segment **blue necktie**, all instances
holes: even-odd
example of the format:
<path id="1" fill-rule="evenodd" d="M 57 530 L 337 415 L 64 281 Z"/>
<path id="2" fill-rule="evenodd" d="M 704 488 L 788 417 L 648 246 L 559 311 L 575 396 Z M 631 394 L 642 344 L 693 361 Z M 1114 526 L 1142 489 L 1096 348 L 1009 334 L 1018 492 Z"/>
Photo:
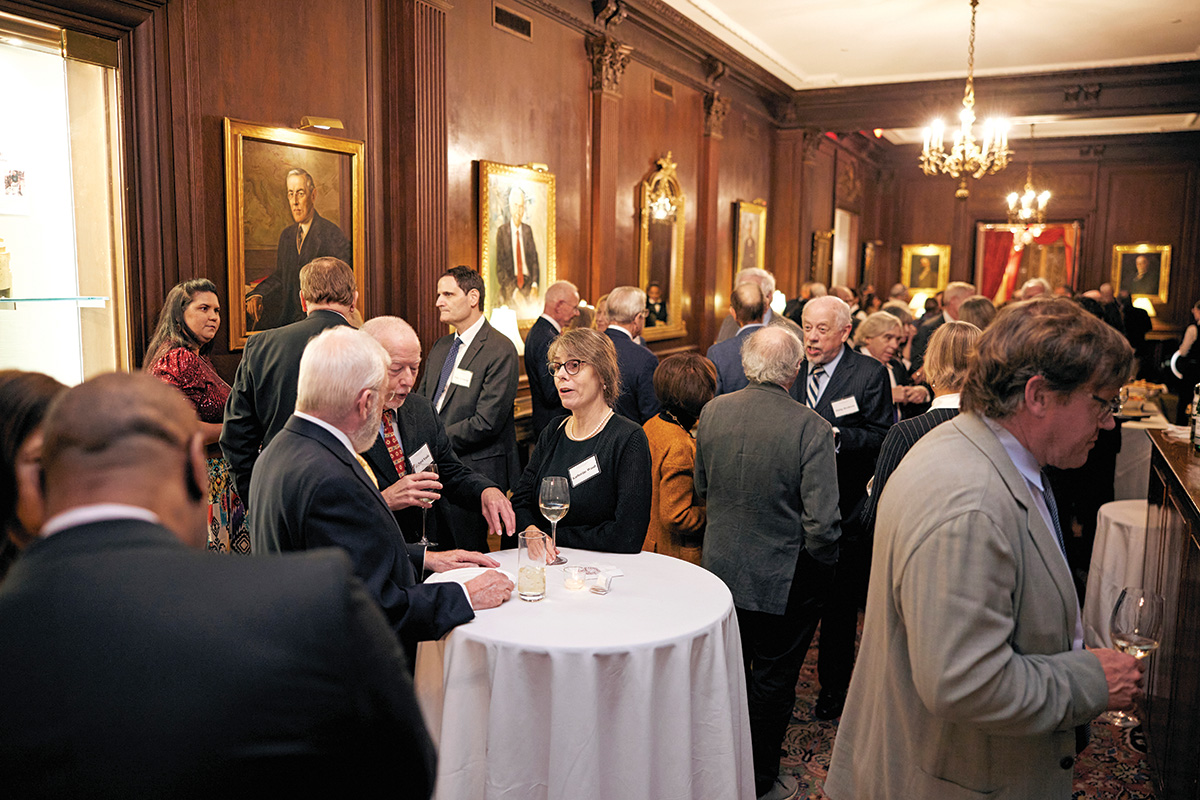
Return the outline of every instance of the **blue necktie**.
<path id="1" fill-rule="evenodd" d="M 449 381 L 450 376 L 453 371 L 458 351 L 462 341 L 456 334 L 454 341 L 441 370 L 433 401 L 433 403 L 436 407 L 445 391 Z"/>
<path id="2" fill-rule="evenodd" d="M 1043 494 L 1053 525 L 1055 537 L 1065 557 L 1066 555 L 1065 544 L 1062 531 L 1061 524 L 1055 499 L 1048 475 L 1045 470 L 1041 470 L 1041 475 L 1043 486 Z"/>

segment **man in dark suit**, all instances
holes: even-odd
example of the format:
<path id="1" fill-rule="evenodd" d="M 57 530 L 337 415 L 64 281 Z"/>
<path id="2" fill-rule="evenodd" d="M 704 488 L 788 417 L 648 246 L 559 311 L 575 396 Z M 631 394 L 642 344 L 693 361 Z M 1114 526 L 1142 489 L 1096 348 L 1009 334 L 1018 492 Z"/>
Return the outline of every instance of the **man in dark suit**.
<path id="1" fill-rule="evenodd" d="M 751 335 L 742 348 L 744 371 L 750 381 L 745 389 L 713 399 L 701 413 L 696 436 L 695 491 L 707 500 L 708 515 L 702 564 L 726 582 L 734 598 L 745 662 L 756 796 L 776 800 L 796 797 L 795 778 L 779 778 L 780 747 L 794 706 L 796 681 L 815 628 L 838 553 L 839 532 L 836 487 L 830 487 L 828 477 L 835 469 L 834 440 L 829 424 L 787 395 L 803 355 L 800 339 L 784 327 L 768 326 Z M 754 497 L 747 497 L 746 487 L 755 487 Z"/>
<path id="2" fill-rule="evenodd" d="M 290 211 L 295 221 L 281 232 L 277 248 L 276 270 L 246 294 L 247 331 L 258 331 L 289 324 L 302 319 L 305 315 L 300 300 L 300 268 L 318 257 L 333 257 L 352 265 L 352 245 L 341 229 L 333 222 L 319 215 L 315 209 L 316 187 L 310 174 L 302 169 L 293 169 L 287 173 L 286 184 Z"/>
<path id="3" fill-rule="evenodd" d="M 932 335 L 944 322 L 959 319 L 958 311 L 964 301 L 976 293 L 975 286 L 964 282 L 950 282 L 942 294 L 942 312 L 922 318 L 914 337 L 911 350 L 912 372 L 916 373 L 921 367 L 929 339 Z"/>
<path id="4" fill-rule="evenodd" d="M 442 322 L 453 326 L 456 333 L 442 337 L 433 346 L 417 392 L 432 402 L 441 419 L 453 449 L 467 467 L 489 479 L 504 492 L 514 486 L 520 475 L 515 433 L 514 404 L 518 382 L 518 365 L 515 345 L 484 318 L 485 287 L 478 273 L 466 266 L 449 269 L 438 281 L 436 305 Z M 447 500 L 434 505 L 439 517 L 439 534 L 454 546 L 487 552 L 487 525 L 475 503 L 469 507 Z"/>
<path id="5" fill-rule="evenodd" d="M 843 538 L 838 577 L 822 617 L 818 668 L 821 688 L 816 710 L 819 719 L 834 719 L 840 714 L 853 664 L 858 605 L 869 570 L 869 543 L 862 540 L 858 526 L 866 490 L 882 442 L 894 418 L 890 384 L 884 365 L 872 357 L 855 352 L 846 343 L 852 328 L 849 306 L 837 297 L 829 296 L 811 299 L 804 309 L 805 361 L 790 394 L 819 414 L 833 426 L 837 443 L 836 470 Z"/>
<path id="6" fill-rule="evenodd" d="M 262 451 L 251 486 L 251 520 L 252 550 L 256 554 L 339 547 L 349 553 L 356 572 L 411 652 L 419 640 L 437 639 L 457 625 L 474 618 L 473 609 L 495 607 L 507 599 L 513 584 L 494 570 L 467 581 L 465 594 L 457 583 L 419 584 L 422 568 L 437 572 L 462 567 L 499 565 L 490 557 L 473 551 L 427 552 L 423 546 L 407 544 L 365 461 L 358 454 L 368 449 L 378 434 L 384 401 L 388 393 L 387 371 L 390 363 L 386 350 L 368 334 L 348 328 L 335 328 L 322 333 L 306 347 L 300 366 L 296 410 L 277 437 Z"/>
<path id="7" fill-rule="evenodd" d="M 500 291 L 500 303 L 507 305 L 526 305 L 534 301 L 537 295 L 537 286 L 540 281 L 539 259 L 531 226 L 524 222 L 526 199 L 524 192 L 519 186 L 514 186 L 509 193 L 509 220 L 496 230 L 496 250 L 497 280 Z"/>
<path id="8" fill-rule="evenodd" d="M 620 392 L 614 408 L 617 413 L 641 425 L 659 412 L 659 403 L 653 387 L 653 374 L 658 365 L 658 358 L 646 347 L 636 343 L 635 339 L 641 334 L 644 326 L 646 294 L 635 286 L 619 286 L 608 295 L 606 307 L 609 320 L 605 333 L 613 342 L 616 348 L 621 383 Z"/>
<path id="9" fill-rule="evenodd" d="M 426 512 L 444 488 L 447 496 L 464 507 L 477 506 L 487 521 L 490 532 L 512 534 L 515 524 L 515 516 L 507 496 L 491 481 L 465 467 L 455 454 L 440 419 L 427 399 L 413 392 L 421 362 L 421 345 L 416 333 L 408 323 L 398 317 L 384 316 L 368 320 L 361 329 L 382 344 L 390 359 L 388 374 L 389 382 L 381 426 L 370 448 L 362 454 L 378 481 L 381 492 L 408 542 L 415 542 L 427 527 L 427 539 L 437 543 L 436 514 L 428 520 Z M 430 465 L 436 466 L 437 472 L 430 471 Z"/>
<path id="10" fill-rule="evenodd" d="M 147 375 L 114 373 L 98 376 L 68 391 L 46 418 L 42 464 L 48 520 L 0 589 L 0 666 L 6 679 L 0 683 L 0 764 L 8 797 L 155 797 L 328 796 L 344 790 L 346 780 L 397 787 L 405 798 L 429 798 L 434 782 L 434 756 L 397 640 L 355 576 L 345 555 L 333 550 L 275 559 L 224 559 L 206 554 L 207 471 L 200 427 L 190 403 L 175 390 Z"/>
<path id="11" fill-rule="evenodd" d="M 731 296 L 730 313 L 740 327 L 735 337 L 715 344 L 708 349 L 707 356 L 717 368 L 717 380 L 716 395 L 727 394 L 744 388 L 748 382 L 742 367 L 741 352 L 746 339 L 757 330 L 763 327 L 762 321 L 764 301 L 763 293 L 756 282 L 748 281 L 736 286 Z"/>
<path id="12" fill-rule="evenodd" d="M 301 355 L 309 340 L 327 328 L 346 325 L 358 299 L 353 272 L 348 264 L 335 258 L 320 258 L 305 266 L 300 273 L 301 293 L 308 316 L 299 322 L 250 336 L 226 405 L 220 444 L 240 497 L 249 504 L 251 475 L 259 453 L 281 429 L 294 410 Z"/>
<path id="13" fill-rule="evenodd" d="M 547 288 L 544 298 L 544 311 L 528 332 L 525 343 L 524 361 L 529 385 L 532 404 L 532 422 L 535 438 L 552 419 L 565 415 L 554 381 L 547 368 L 549 347 L 551 343 L 579 313 L 579 295 L 575 285 L 561 280 Z"/>

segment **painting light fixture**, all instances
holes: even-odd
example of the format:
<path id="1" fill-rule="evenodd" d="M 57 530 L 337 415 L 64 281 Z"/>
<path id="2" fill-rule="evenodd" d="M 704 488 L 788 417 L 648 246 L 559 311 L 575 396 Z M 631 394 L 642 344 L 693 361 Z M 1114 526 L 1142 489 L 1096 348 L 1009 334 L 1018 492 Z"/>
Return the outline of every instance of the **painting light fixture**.
<path id="1" fill-rule="evenodd" d="M 324 131 L 332 129 L 340 130 L 344 130 L 344 126 L 341 120 L 336 118 L 329 118 L 314 116 L 302 116 L 299 127 L 303 130 L 319 130 Z"/>

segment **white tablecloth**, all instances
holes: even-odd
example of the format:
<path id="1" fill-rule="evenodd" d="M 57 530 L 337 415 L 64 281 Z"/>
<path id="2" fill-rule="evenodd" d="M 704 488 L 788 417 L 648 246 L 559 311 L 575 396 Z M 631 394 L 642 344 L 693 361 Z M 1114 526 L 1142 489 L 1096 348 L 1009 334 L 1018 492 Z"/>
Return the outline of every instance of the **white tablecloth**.
<path id="1" fill-rule="evenodd" d="M 612 579 L 608 596 L 565 589 L 560 567 L 547 567 L 547 598 L 531 604 L 514 597 L 499 608 L 484 611 L 437 642 L 421 643 L 416 662 L 416 692 L 439 753 L 437 800 L 521 800 L 599 798 L 617 800 L 754 799 L 754 785 L 744 675 L 738 628 L 730 591 L 716 576 L 687 562 L 652 553 L 624 555 L 562 549 L 570 564 L 612 565 L 625 573 Z M 516 550 L 491 553 L 507 571 L 516 574 Z"/>
<path id="2" fill-rule="evenodd" d="M 1153 412 L 1151 416 L 1144 420 L 1123 422 L 1121 433 L 1121 449 L 1116 460 L 1114 487 L 1114 500 L 1143 499 L 1147 498 L 1151 453 L 1151 444 L 1147 431 L 1153 429 L 1162 429 L 1167 427 L 1167 420 L 1155 404 L 1147 402 L 1143 404 L 1144 410 Z"/>
<path id="3" fill-rule="evenodd" d="M 1084 606 L 1082 611 L 1086 645 L 1100 647 L 1112 647 L 1109 628 L 1111 612 L 1123 587 L 1142 585 L 1148 506 L 1146 499 L 1136 500 L 1120 500 L 1104 504 L 1098 512 L 1097 529 L 1089 570 Z"/>

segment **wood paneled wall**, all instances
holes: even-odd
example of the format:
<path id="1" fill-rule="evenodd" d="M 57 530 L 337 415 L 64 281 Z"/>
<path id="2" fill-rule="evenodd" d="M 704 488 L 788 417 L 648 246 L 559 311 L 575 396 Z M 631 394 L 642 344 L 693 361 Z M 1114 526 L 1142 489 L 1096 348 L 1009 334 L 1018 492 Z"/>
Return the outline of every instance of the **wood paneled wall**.
<path id="1" fill-rule="evenodd" d="M 1024 151 L 1005 174 L 973 183 L 969 201 L 955 201 L 953 180 L 922 176 L 912 147 L 895 147 L 859 134 L 826 136 L 828 130 L 864 130 L 929 112 L 911 97 L 921 88 L 870 87 L 793 95 L 781 83 L 657 0 L 594 4 L 588 0 L 512 0 L 507 4 L 532 20 L 529 40 L 492 25 L 493 0 L 0 0 L 1 9 L 119 40 L 122 54 L 134 348 L 139 357 L 167 289 L 179 280 L 203 274 L 226 286 L 222 117 L 293 127 L 304 114 L 337 117 L 345 124 L 344 136 L 367 141 L 367 314 L 394 313 L 410 318 L 428 347 L 443 330 L 432 304 L 436 276 L 449 265 L 479 265 L 477 162 L 544 163 L 557 176 L 557 275 L 575 281 L 590 301 L 617 284 L 637 282 L 637 186 L 658 158 L 671 151 L 688 201 L 684 262 L 689 335 L 653 344 L 654 350 L 707 349 L 726 310 L 732 281 L 734 201 L 768 200 L 767 264 L 789 297 L 809 275 L 813 231 L 829 229 L 839 206 L 859 214 L 861 240 L 883 241 L 873 282 L 883 288 L 898 279 L 901 244 L 935 242 L 953 245 L 952 279 L 972 279 L 975 223 L 1003 218 L 1003 195 L 1022 181 Z M 1173 245 L 1171 296 L 1159 319 L 1174 323 L 1200 294 L 1200 142 L 1195 134 L 1038 142 L 1035 170 L 1055 192 L 1052 215 L 1083 222 L 1081 288 L 1094 287 L 1109 276 L 1112 244 L 1148 240 Z M 1195 65 L 1185 64 L 1144 68 L 1097 70 L 1104 113 L 1195 108 Z M 1084 82 L 1085 73 L 984 82 L 1003 97 L 1030 98 L 1029 113 L 1062 112 L 1061 81 Z M 628 49 L 628 61 L 609 86 L 594 77 L 592 56 L 598 40 Z M 241 354 L 228 352 L 221 336 L 214 360 L 230 378 Z M 652 92 L 655 77 L 673 86 L 673 100 Z"/>

